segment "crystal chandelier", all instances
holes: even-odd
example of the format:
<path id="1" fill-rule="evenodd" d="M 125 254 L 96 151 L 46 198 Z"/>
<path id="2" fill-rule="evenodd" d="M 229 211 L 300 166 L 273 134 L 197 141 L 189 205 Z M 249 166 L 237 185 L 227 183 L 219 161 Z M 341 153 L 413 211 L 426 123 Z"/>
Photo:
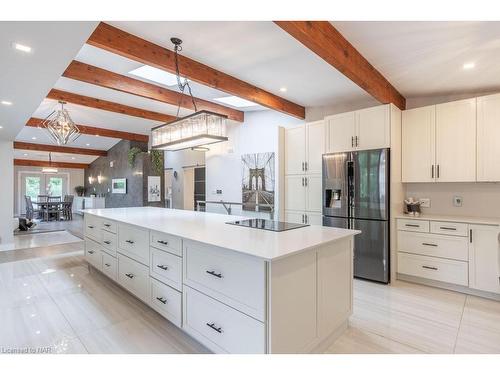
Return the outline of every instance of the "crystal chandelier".
<path id="1" fill-rule="evenodd" d="M 80 131 L 71 118 L 68 111 L 63 107 L 67 102 L 59 101 L 60 106 L 61 104 L 61 109 L 53 111 L 42 123 L 42 126 L 46 128 L 54 141 L 59 145 L 65 145 L 76 140 L 80 135 Z"/>
<path id="2" fill-rule="evenodd" d="M 176 74 L 178 87 L 182 95 L 187 88 L 192 101 L 195 113 L 179 119 L 180 101 L 177 110 L 177 119 L 169 123 L 158 126 L 152 129 L 152 149 L 175 151 L 211 144 L 228 140 L 225 134 L 225 129 L 227 116 L 204 110 L 198 111 L 195 100 L 192 94 L 188 79 L 185 79 L 183 83 L 179 73 L 178 58 L 178 52 L 182 50 L 181 44 L 182 40 L 175 38 L 170 38 L 174 45 Z"/>
<path id="3" fill-rule="evenodd" d="M 47 167 L 43 167 L 42 169 L 42 173 L 58 173 L 58 169 L 56 167 L 52 166 L 51 154 L 49 151 L 49 165 Z"/>

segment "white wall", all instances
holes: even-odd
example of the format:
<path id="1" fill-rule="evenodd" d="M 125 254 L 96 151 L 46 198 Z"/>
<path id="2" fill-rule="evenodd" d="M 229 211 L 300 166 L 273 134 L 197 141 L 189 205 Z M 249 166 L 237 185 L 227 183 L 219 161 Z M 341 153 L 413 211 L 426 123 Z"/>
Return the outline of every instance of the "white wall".
<path id="1" fill-rule="evenodd" d="M 12 224 L 13 220 L 13 211 L 14 211 L 12 198 L 14 193 L 13 194 L 14 183 L 13 179 L 14 175 L 13 168 L 13 143 L 9 141 L 0 141 L 0 159 L 2 186 L 0 197 L 0 248 L 13 243 L 13 228 Z"/>
<path id="2" fill-rule="evenodd" d="M 165 152 L 165 169 L 172 169 L 173 172 L 177 172 L 177 178 L 172 177 L 172 208 L 179 209 L 184 209 L 184 167 L 201 166 L 205 164 L 205 152 L 186 150 L 172 152 L 170 151 Z"/>
<path id="3" fill-rule="evenodd" d="M 325 117 L 331 115 L 358 110 L 371 107 L 380 105 L 380 102 L 370 97 L 361 100 L 351 101 L 341 101 L 327 106 L 311 107 L 306 107 L 306 121 L 311 122 L 321 120 Z"/>
<path id="4" fill-rule="evenodd" d="M 303 123 L 303 121 L 271 110 L 265 111 L 245 112 L 245 123 L 229 124 L 227 128 L 227 135 L 230 141 L 210 146 L 210 151 L 206 153 L 206 200 L 218 201 L 242 202 L 242 174 L 241 155 L 252 153 L 275 152 L 276 179 L 275 184 L 275 205 L 279 203 L 279 198 L 277 189 L 279 182 L 278 128 L 295 126 Z M 207 206 L 207 211 L 213 212 L 226 213 L 221 205 L 212 204 Z M 235 206 L 232 213 L 238 215 L 241 211 L 241 206 Z M 214 192 L 219 189 L 223 192 L 219 195 Z M 245 211 L 244 216 L 250 216 L 250 212 Z M 279 207 L 275 207 L 278 213 Z M 267 213 L 264 217 L 268 217 Z"/>
<path id="5" fill-rule="evenodd" d="M 19 172 L 37 172 L 41 173 L 42 169 L 43 168 L 39 167 L 15 166 L 12 173 L 13 177 L 13 187 L 14 214 L 19 216 L 20 204 L 20 199 L 22 199 L 20 191 L 19 180 Z M 68 193 L 75 195 L 74 188 L 79 185 L 84 186 L 84 169 L 74 169 L 58 168 L 59 173 L 69 173 L 69 180 Z"/>

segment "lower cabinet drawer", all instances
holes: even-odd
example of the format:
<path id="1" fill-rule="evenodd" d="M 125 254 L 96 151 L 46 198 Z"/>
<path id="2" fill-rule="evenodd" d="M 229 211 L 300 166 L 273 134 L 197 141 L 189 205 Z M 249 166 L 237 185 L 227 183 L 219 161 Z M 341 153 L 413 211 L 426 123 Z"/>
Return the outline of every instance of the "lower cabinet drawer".
<path id="1" fill-rule="evenodd" d="M 113 257 L 105 252 L 103 252 L 102 255 L 102 272 L 112 279 L 116 281 L 117 271 L 117 261 L 115 257 Z"/>
<path id="2" fill-rule="evenodd" d="M 152 248 L 150 250 L 151 255 L 150 270 L 150 275 L 178 290 L 182 290 L 182 258 L 158 249 Z"/>
<path id="3" fill-rule="evenodd" d="M 437 221 L 430 221 L 430 231 L 433 233 L 444 234 L 456 236 L 460 236 L 467 237 L 468 235 L 468 224 L 464 223 L 441 222 Z"/>
<path id="4" fill-rule="evenodd" d="M 149 296 L 149 269 L 148 267 L 121 254 L 118 254 L 118 281 L 121 285 L 134 294 L 139 298 L 148 303 L 150 299 Z"/>
<path id="5" fill-rule="evenodd" d="M 425 278 L 453 284 L 468 286 L 468 263 L 460 261 L 403 253 L 398 253 L 398 273 Z"/>
<path id="6" fill-rule="evenodd" d="M 84 222 L 85 227 L 84 230 L 85 236 L 89 237 L 99 242 L 101 241 L 101 219 L 98 217 L 87 214 L 85 214 L 84 219 L 85 224 Z"/>
<path id="7" fill-rule="evenodd" d="M 151 231 L 150 234 L 150 246 L 172 253 L 179 256 L 182 256 L 182 242 L 181 238 L 163 233 L 159 232 Z"/>
<path id="8" fill-rule="evenodd" d="M 151 295 L 151 300 L 150 304 L 156 311 L 176 325 L 181 327 L 182 323 L 182 293 L 150 277 Z"/>
<path id="9" fill-rule="evenodd" d="M 466 237 L 451 236 L 434 234 L 398 231 L 397 236 L 397 240 L 398 251 L 417 254 L 421 255 L 432 256 L 451 259 L 464 261 L 468 261 L 468 238 Z"/>
<path id="10" fill-rule="evenodd" d="M 265 325 L 261 322 L 191 288 L 185 286 L 184 291 L 184 317 L 183 328 L 212 350 L 221 353 L 254 353 L 258 354 L 265 353 L 266 348 L 265 339 Z"/>
<path id="11" fill-rule="evenodd" d="M 429 230 L 430 226 L 429 221 L 424 220 L 406 219 L 397 219 L 397 229 L 400 230 L 410 231 L 417 232 L 429 232 Z"/>
<path id="12" fill-rule="evenodd" d="M 145 265 L 149 265 L 149 231 L 135 226 L 120 223 L 118 226 L 118 242 L 119 252 Z"/>
<path id="13" fill-rule="evenodd" d="M 85 241 L 85 259 L 94 267 L 100 270 L 102 269 L 102 253 L 101 246 L 96 242 L 90 239 L 86 238 Z"/>
<path id="14" fill-rule="evenodd" d="M 111 255 L 116 256 L 117 246 L 117 235 L 106 231 L 102 229 L 101 236 L 101 241 L 103 248 L 104 246 L 105 251 Z"/>

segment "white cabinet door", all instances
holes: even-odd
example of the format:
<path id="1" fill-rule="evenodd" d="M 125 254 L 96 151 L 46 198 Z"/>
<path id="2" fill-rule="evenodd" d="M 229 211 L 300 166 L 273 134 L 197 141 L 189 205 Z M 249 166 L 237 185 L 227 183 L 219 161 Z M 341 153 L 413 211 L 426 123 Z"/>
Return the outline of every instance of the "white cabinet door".
<path id="1" fill-rule="evenodd" d="M 317 175 L 311 176 L 305 176 L 306 194 L 306 210 L 314 212 L 322 212 L 322 179 L 321 175 Z"/>
<path id="2" fill-rule="evenodd" d="M 306 219 L 307 224 L 316 225 L 322 225 L 322 214 L 320 213 L 315 213 L 307 212 L 306 215 L 307 218 Z"/>
<path id="3" fill-rule="evenodd" d="M 500 139 L 500 95 L 496 94 L 477 98 L 477 181 L 500 181 L 500 149 L 498 140 Z"/>
<path id="4" fill-rule="evenodd" d="M 302 174 L 304 173 L 306 157 L 306 135 L 305 124 L 300 126 L 285 130 L 285 174 Z"/>
<path id="5" fill-rule="evenodd" d="M 470 99 L 436 105 L 436 182 L 461 182 L 476 181 L 476 98 Z"/>
<path id="6" fill-rule="evenodd" d="M 307 154 L 306 163 L 307 161 L 306 172 L 309 173 L 322 173 L 322 156 L 325 152 L 325 128 L 324 121 L 316 121 L 318 122 L 310 123 L 306 124 L 307 140 L 307 146 L 306 148 Z"/>
<path id="7" fill-rule="evenodd" d="M 496 293 L 500 293 L 500 250 L 498 237 L 499 235 L 499 228 L 495 226 L 479 225 L 470 225 L 472 241 L 469 245 L 469 287 L 475 289 Z"/>
<path id="8" fill-rule="evenodd" d="M 355 143 L 356 148 L 360 150 L 364 150 L 384 148 L 390 148 L 390 105 L 382 105 L 357 111 L 357 127 Z"/>
<path id="9" fill-rule="evenodd" d="M 289 210 L 304 211 L 306 208 L 306 197 L 305 176 L 299 176 L 291 175 L 289 176 L 285 176 L 285 210 Z"/>
<path id="10" fill-rule="evenodd" d="M 435 105 L 408 110 L 402 112 L 402 182 L 433 182 L 435 177 Z"/>
<path id="11" fill-rule="evenodd" d="M 285 222 L 296 223 L 302 224 L 305 223 L 305 216 L 304 212 L 289 211 L 285 211 Z"/>
<path id="12" fill-rule="evenodd" d="M 356 112 L 349 112 L 328 117 L 326 120 L 328 128 L 328 153 L 350 151 L 354 149 L 354 140 L 356 129 Z"/>

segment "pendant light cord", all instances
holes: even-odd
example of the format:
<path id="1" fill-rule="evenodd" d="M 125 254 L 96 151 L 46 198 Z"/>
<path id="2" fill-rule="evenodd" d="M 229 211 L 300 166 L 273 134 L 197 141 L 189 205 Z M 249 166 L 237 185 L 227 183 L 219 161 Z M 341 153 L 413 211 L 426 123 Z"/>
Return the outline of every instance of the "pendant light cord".
<path id="1" fill-rule="evenodd" d="M 174 44 L 174 56 L 176 73 L 177 83 L 179 89 L 181 93 L 181 98 L 180 96 L 177 110 L 176 117 L 178 120 L 182 100 L 182 96 L 186 94 L 184 92 L 187 87 L 189 95 L 192 101 L 195 113 L 197 112 L 197 108 L 195 100 L 193 96 L 192 91 L 188 79 L 185 79 L 183 83 L 180 75 L 178 59 L 178 52 L 183 50 L 180 44 Z"/>

